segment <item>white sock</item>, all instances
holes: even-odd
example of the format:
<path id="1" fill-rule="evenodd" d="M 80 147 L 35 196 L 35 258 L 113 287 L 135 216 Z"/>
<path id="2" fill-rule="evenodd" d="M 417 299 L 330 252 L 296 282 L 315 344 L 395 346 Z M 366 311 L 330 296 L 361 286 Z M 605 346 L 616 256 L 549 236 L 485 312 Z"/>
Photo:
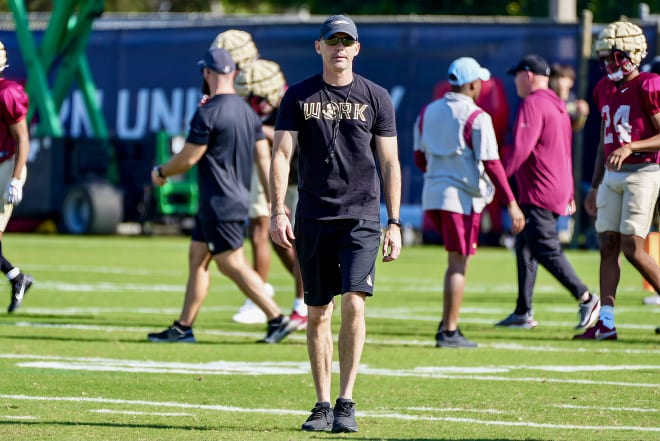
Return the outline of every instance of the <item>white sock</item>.
<path id="1" fill-rule="evenodd" d="M 302 299 L 296 298 L 294 302 L 292 310 L 303 316 L 307 316 L 307 306 Z"/>
<path id="2" fill-rule="evenodd" d="M 600 319 L 607 328 L 614 329 L 614 307 L 608 305 L 606 306 L 602 306 L 600 312 Z"/>
<path id="3" fill-rule="evenodd" d="M 7 276 L 9 280 L 13 280 L 14 278 L 20 274 L 20 269 L 17 267 L 13 267 L 7 274 Z"/>

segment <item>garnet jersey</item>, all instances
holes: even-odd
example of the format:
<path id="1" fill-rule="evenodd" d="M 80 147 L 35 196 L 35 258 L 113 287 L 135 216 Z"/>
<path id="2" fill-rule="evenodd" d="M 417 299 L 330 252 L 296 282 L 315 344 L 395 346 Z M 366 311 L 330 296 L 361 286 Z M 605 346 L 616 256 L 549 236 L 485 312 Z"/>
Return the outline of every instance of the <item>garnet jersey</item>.
<path id="1" fill-rule="evenodd" d="M 593 95 L 602 120 L 604 152 L 606 158 L 616 149 L 633 141 L 646 139 L 659 133 L 653 124 L 652 116 L 660 112 L 660 75 L 645 72 L 641 72 L 638 76 L 628 82 L 614 82 L 605 77 L 600 80 L 594 88 Z M 637 152 L 625 159 L 624 163 L 658 162 L 658 152 Z"/>
<path id="2" fill-rule="evenodd" d="M 16 152 L 17 147 L 16 142 L 10 131 L 9 127 L 21 121 L 26 117 L 28 109 L 28 98 L 22 85 L 16 82 L 2 78 L 0 78 L 0 162 L 3 162 L 12 157 Z"/>

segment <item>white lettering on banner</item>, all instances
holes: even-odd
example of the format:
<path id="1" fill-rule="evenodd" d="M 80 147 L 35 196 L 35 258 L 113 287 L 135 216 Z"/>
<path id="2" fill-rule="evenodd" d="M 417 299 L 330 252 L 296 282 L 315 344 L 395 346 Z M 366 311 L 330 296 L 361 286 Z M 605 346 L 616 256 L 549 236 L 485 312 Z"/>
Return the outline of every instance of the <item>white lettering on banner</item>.
<path id="1" fill-rule="evenodd" d="M 116 134 L 121 139 L 139 139 L 150 133 L 163 130 L 172 136 L 186 131 L 188 123 L 200 103 L 200 93 L 198 88 L 176 88 L 171 90 L 169 97 L 165 90 L 159 88 L 154 90 L 142 89 L 138 91 L 136 115 L 131 116 L 129 104 L 131 100 L 130 91 L 126 89 L 120 90 L 118 100 L 116 119 Z M 129 126 L 132 117 L 136 119 L 133 125 Z"/>
<path id="2" fill-rule="evenodd" d="M 117 136 L 121 139 L 136 139 L 142 137 L 146 134 L 146 123 L 148 119 L 148 105 L 149 89 L 140 89 L 138 92 L 134 126 L 131 128 L 128 126 L 129 122 L 130 110 L 129 110 L 131 102 L 129 90 L 123 89 L 119 91 L 117 109 L 116 120 Z"/>
<path id="3" fill-rule="evenodd" d="M 108 130 L 121 139 L 140 139 L 153 132 L 164 130 L 171 135 L 177 135 L 185 132 L 192 117 L 200 103 L 200 92 L 198 88 L 175 88 L 168 91 L 161 88 L 150 89 L 142 88 L 136 92 L 128 89 L 120 89 L 117 93 L 117 101 L 115 121 L 107 121 Z M 73 137 L 93 136 L 93 130 L 82 92 L 75 90 L 62 104 L 59 116 L 66 134 Z M 363 104 L 353 103 L 341 103 L 333 110 L 345 118 L 365 120 L 364 112 L 368 106 Z M 320 103 L 306 103 L 304 108 L 305 118 L 320 118 L 322 115 Z M 405 94 L 405 87 L 395 85 L 390 92 L 395 112 L 399 106 Z M 104 91 L 98 90 L 98 101 L 103 109 L 104 99 Z"/>
<path id="4" fill-rule="evenodd" d="M 78 89 L 72 93 L 71 98 L 66 98 L 63 102 L 60 111 L 59 118 L 63 125 L 65 121 L 69 120 L 69 129 L 64 131 L 70 136 L 77 137 L 92 136 L 93 132 L 88 112 L 87 112 L 83 95 Z M 101 109 L 103 106 L 103 91 L 97 90 L 97 100 Z"/>
<path id="5" fill-rule="evenodd" d="M 151 105 L 152 109 L 150 115 L 150 131 L 156 132 L 162 129 L 171 134 L 182 132 L 183 120 L 183 115 L 182 110 L 184 105 L 183 98 L 183 89 L 173 89 L 169 106 L 165 93 L 162 89 L 157 89 L 152 92 Z"/>

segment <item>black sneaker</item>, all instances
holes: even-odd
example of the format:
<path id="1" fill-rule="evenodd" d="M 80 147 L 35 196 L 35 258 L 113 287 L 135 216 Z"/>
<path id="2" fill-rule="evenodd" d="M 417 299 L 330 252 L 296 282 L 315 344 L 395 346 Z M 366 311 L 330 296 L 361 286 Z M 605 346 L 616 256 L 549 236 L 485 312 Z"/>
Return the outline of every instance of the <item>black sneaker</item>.
<path id="1" fill-rule="evenodd" d="M 332 409 L 329 402 L 317 402 L 311 412 L 311 414 L 300 428 L 304 431 L 330 431 L 332 428 L 334 418 Z"/>
<path id="2" fill-rule="evenodd" d="M 437 334 L 436 347 L 464 348 L 472 348 L 477 347 L 477 344 L 468 340 L 468 339 L 464 337 L 460 329 L 458 329 L 452 333 L 447 331 L 442 331 Z"/>
<path id="3" fill-rule="evenodd" d="M 263 340 L 259 342 L 273 344 L 278 343 L 295 330 L 296 326 L 289 326 L 289 318 L 285 316 L 281 315 L 281 316 L 268 322 L 267 334 Z"/>
<path id="4" fill-rule="evenodd" d="M 151 333 L 147 336 L 149 341 L 154 342 L 160 342 L 171 343 L 175 342 L 190 343 L 195 343 L 196 341 L 192 329 L 193 328 L 183 329 L 179 323 L 175 321 L 172 326 L 159 333 Z"/>
<path id="5" fill-rule="evenodd" d="M 332 433 L 353 432 L 357 432 L 358 428 L 355 419 L 355 403 L 349 399 L 337 398 L 333 411 L 334 420 L 332 426 Z"/>
<path id="6" fill-rule="evenodd" d="M 14 279 L 10 281 L 12 288 L 11 302 L 10 303 L 7 310 L 8 313 L 12 313 L 16 309 L 20 307 L 23 301 L 25 295 L 33 283 L 33 277 L 27 274 L 19 273 Z"/>

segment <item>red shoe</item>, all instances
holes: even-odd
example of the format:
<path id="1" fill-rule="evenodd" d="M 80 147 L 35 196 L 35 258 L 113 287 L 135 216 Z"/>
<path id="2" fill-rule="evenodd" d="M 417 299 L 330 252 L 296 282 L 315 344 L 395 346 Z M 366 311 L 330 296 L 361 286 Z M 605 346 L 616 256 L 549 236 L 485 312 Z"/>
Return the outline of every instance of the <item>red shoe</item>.
<path id="1" fill-rule="evenodd" d="M 296 311 L 294 310 L 290 316 L 289 319 L 291 324 L 290 326 L 294 325 L 295 323 L 295 330 L 305 330 L 307 326 L 307 316 L 304 316 L 300 314 Z"/>
<path id="2" fill-rule="evenodd" d="M 602 320 L 598 320 L 598 322 L 592 327 L 588 329 L 582 334 L 575 335 L 573 338 L 575 340 L 618 340 L 616 328 L 608 328 L 603 324 Z"/>

